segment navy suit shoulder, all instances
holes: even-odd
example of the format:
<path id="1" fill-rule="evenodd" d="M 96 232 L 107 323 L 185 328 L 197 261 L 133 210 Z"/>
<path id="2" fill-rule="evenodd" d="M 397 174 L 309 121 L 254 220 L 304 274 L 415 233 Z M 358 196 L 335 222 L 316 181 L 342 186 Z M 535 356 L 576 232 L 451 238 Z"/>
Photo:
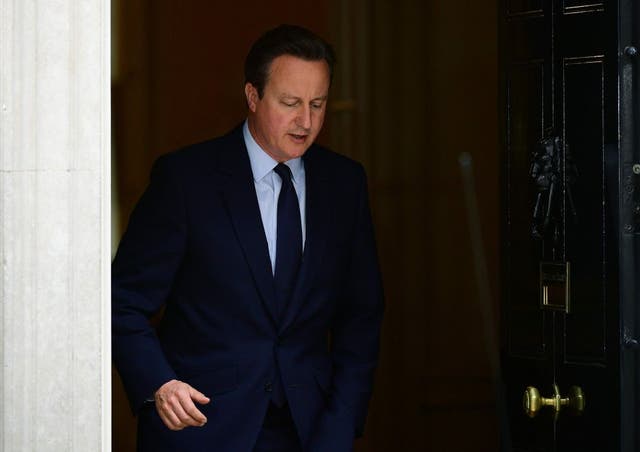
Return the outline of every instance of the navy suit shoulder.
<path id="1" fill-rule="evenodd" d="M 179 176 L 189 178 L 201 171 L 215 170 L 221 165 L 221 155 L 225 153 L 246 151 L 243 140 L 241 128 L 236 128 L 227 134 L 208 140 L 196 143 L 190 144 L 176 150 L 164 154 L 158 157 L 154 163 L 154 169 L 159 166 Z"/>
<path id="2" fill-rule="evenodd" d="M 305 160 L 321 166 L 327 169 L 338 171 L 337 175 L 346 176 L 353 175 L 357 173 L 364 174 L 364 169 L 362 164 L 346 156 L 321 145 L 313 144 L 309 149 L 303 158 Z"/>

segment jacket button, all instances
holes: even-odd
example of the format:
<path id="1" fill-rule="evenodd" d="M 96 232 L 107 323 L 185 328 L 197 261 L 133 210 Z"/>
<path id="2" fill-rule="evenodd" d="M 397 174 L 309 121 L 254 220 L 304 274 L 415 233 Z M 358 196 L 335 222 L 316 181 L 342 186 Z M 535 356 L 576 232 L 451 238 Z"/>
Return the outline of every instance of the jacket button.
<path id="1" fill-rule="evenodd" d="M 271 392 L 273 391 L 273 387 L 271 382 L 267 382 L 264 387 L 264 388 L 266 392 Z"/>

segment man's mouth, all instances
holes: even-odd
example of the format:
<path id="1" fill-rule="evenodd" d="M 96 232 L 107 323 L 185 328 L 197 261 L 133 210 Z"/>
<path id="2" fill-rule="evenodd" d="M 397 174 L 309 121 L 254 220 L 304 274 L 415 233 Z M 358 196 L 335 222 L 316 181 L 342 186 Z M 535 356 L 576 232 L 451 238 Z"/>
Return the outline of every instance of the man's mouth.
<path id="1" fill-rule="evenodd" d="M 305 141 L 308 135 L 304 134 L 296 134 L 290 133 L 289 135 L 296 141 Z"/>

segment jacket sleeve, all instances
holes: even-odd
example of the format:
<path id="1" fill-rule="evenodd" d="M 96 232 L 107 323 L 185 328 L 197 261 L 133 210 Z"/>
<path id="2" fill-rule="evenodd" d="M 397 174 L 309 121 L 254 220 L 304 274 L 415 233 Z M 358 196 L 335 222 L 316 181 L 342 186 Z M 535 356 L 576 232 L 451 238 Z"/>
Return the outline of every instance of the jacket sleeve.
<path id="1" fill-rule="evenodd" d="M 327 408 L 317 425 L 310 449 L 314 452 L 327 451 L 339 452 L 352 450 L 354 438 L 362 435 L 373 387 L 373 377 L 378 361 L 380 333 L 383 313 L 383 292 L 368 198 L 366 178 L 363 170 L 360 166 L 360 177 L 358 202 L 348 274 L 345 287 L 338 311 L 331 330 L 331 356 L 334 370 L 331 395 Z"/>
<path id="2" fill-rule="evenodd" d="M 154 164 L 149 185 L 133 212 L 112 265 L 112 348 L 114 362 L 121 376 L 134 413 L 138 411 L 145 401 L 164 383 L 176 377 L 163 352 L 154 328 L 150 325 L 149 320 L 165 303 L 185 251 L 186 238 L 185 209 L 182 192 L 175 173 L 177 168 L 170 166 L 170 158 L 162 157 Z"/>

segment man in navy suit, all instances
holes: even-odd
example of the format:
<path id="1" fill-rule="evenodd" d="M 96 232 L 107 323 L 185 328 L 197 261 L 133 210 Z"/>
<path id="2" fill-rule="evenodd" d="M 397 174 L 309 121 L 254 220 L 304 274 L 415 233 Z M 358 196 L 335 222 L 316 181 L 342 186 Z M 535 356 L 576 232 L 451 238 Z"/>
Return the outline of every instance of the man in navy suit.
<path id="1" fill-rule="evenodd" d="M 134 412 L 138 413 L 138 451 L 292 452 L 296 451 L 337 452 L 352 450 L 354 438 L 362 434 L 377 361 L 383 308 L 382 293 L 364 171 L 360 164 L 314 144 L 324 119 L 334 60 L 332 48 L 305 28 L 283 25 L 265 33 L 252 47 L 245 62 L 248 120 L 225 136 L 163 156 L 154 164 L 150 184 L 133 212 L 112 267 L 113 355 Z M 156 331 L 148 321 L 163 305 L 166 310 Z"/>

